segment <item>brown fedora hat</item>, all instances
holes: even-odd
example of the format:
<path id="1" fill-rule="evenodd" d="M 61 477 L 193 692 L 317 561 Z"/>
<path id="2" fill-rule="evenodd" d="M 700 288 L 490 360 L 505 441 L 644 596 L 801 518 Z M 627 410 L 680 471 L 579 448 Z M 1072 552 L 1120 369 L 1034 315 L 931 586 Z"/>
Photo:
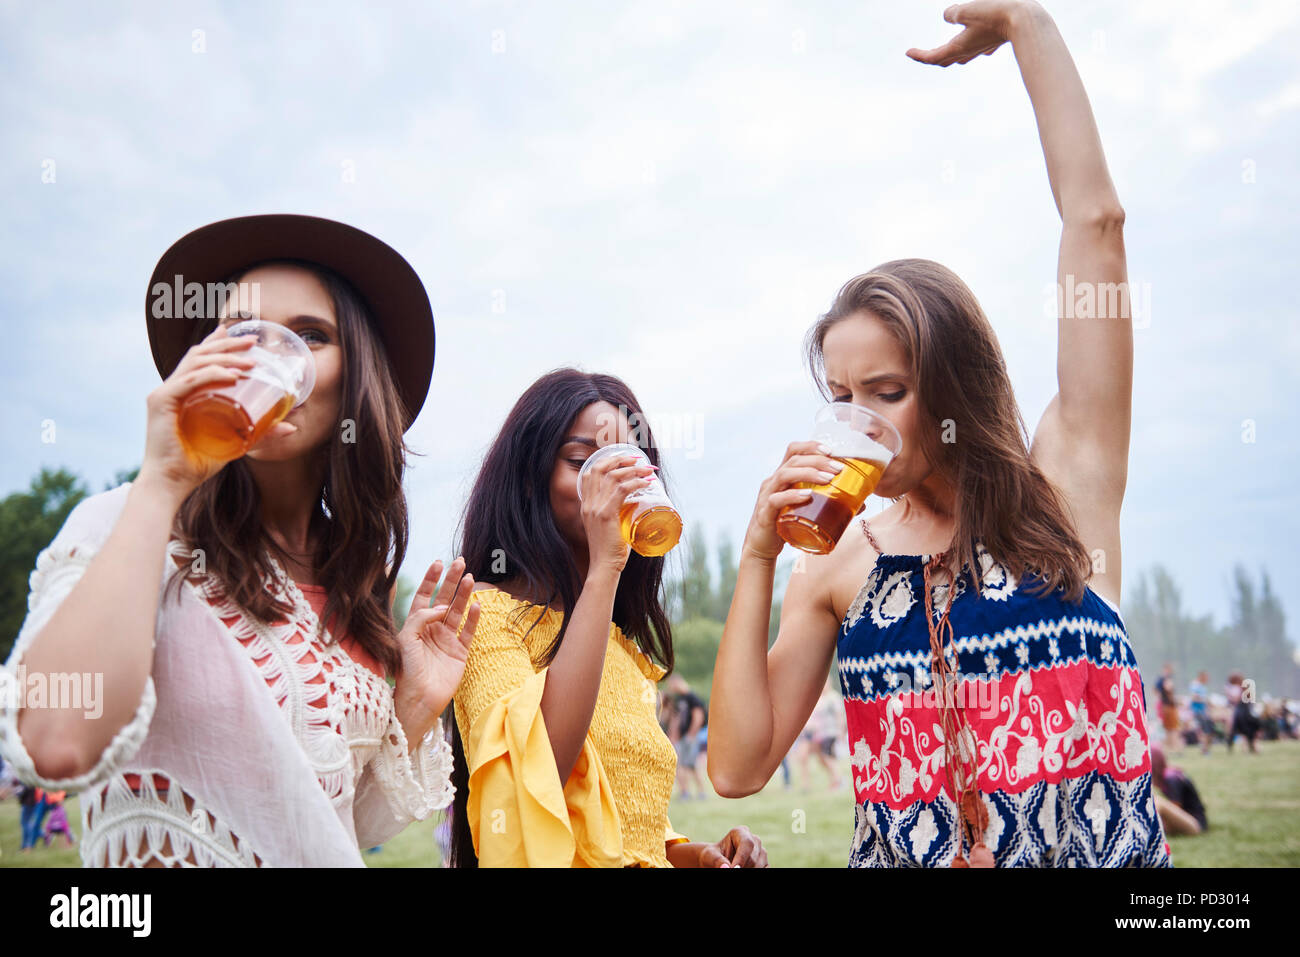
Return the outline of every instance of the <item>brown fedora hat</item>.
<path id="1" fill-rule="evenodd" d="M 427 395 L 435 357 L 435 329 L 430 303 L 422 282 L 407 261 L 390 246 L 364 231 L 333 220 L 301 215 L 273 214 L 234 218 L 211 223 L 181 237 L 163 254 L 154 270 L 146 294 L 146 319 L 153 358 L 162 378 L 169 376 L 194 340 L 201 326 L 216 315 L 202 294 L 196 301 L 186 293 L 211 288 L 208 284 L 224 283 L 248 267 L 270 260 L 299 260 L 323 266 L 346 280 L 366 304 L 407 411 L 406 429 L 415 421 Z"/>

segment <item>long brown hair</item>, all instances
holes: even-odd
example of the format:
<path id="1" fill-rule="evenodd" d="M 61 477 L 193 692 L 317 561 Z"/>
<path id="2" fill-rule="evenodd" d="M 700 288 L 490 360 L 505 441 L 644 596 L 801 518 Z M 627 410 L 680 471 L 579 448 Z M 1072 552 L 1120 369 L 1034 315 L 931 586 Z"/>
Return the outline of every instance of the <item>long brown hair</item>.
<path id="1" fill-rule="evenodd" d="M 883 322 L 905 351 L 921 405 L 921 452 L 928 463 L 952 481 L 956 490 L 953 560 L 968 565 L 977 593 L 981 582 L 973 544 L 978 538 L 993 557 L 1019 578 L 1029 571 L 1042 579 L 1039 595 L 1062 589 L 1068 601 L 1081 600 L 1092 566 L 1060 494 L 1029 457 L 1028 436 L 994 331 L 973 293 L 954 272 L 937 263 L 923 258 L 890 261 L 852 279 L 840 289 L 829 311 L 809 331 L 806 342 L 808 364 L 818 388 L 826 397 L 823 343 L 830 326 L 863 311 Z M 946 427 L 955 430 L 955 441 L 943 442 L 940 435 Z"/>
<path id="2" fill-rule="evenodd" d="M 408 451 L 404 439 L 405 411 L 381 343 L 371 324 L 365 303 L 344 279 L 316 264 L 290 260 L 275 261 L 311 272 L 320 280 L 333 302 L 342 348 L 342 391 L 339 426 L 330 442 L 318 451 L 326 460 L 325 479 L 308 527 L 315 540 L 314 569 L 328 596 L 319 618 L 323 632 L 327 622 L 334 635 L 349 634 L 393 676 L 400 672 L 400 656 L 389 597 L 406 552 L 409 534 L 408 515 L 402 481 Z M 269 622 L 289 614 L 293 609 L 266 589 L 263 581 L 274 576 L 271 555 L 283 562 L 287 557 L 263 528 L 259 489 L 242 459 L 233 460 L 194 490 L 183 503 L 174 521 L 173 534 L 193 548 L 203 548 L 207 574 L 215 577 L 228 597 L 258 619 Z M 192 342 L 198 342 L 216 326 L 216 318 L 200 323 Z M 346 433 L 341 426 L 348 419 L 353 423 Z"/>

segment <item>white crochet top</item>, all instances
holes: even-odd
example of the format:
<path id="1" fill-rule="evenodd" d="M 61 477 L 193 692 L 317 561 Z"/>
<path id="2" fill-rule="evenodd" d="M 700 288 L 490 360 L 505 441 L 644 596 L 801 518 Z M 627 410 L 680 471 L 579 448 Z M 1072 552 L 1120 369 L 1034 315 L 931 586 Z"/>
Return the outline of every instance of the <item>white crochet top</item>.
<path id="1" fill-rule="evenodd" d="M 279 595 L 294 607 L 286 623 L 268 626 L 225 599 L 215 581 L 182 579 L 161 601 L 154 643 L 154 665 L 133 719 L 119 730 L 91 772 L 69 780 L 47 780 L 38 775 L 15 724 L 20 707 L 41 705 L 26 688 L 34 681 L 20 664 L 25 650 L 78 580 L 116 523 L 131 483 L 79 502 L 52 543 L 40 555 L 30 581 L 29 611 L 0 680 L 0 752 L 21 780 L 53 790 L 81 792 L 83 835 L 80 855 L 87 866 L 140 866 L 146 863 L 189 866 L 364 866 L 358 849 L 384 843 L 409 824 L 451 804 L 451 752 L 440 721 L 412 753 L 395 712 L 389 683 L 352 658 L 331 636 L 316 640 L 317 617 L 309 602 L 277 564 Z M 188 548 L 173 539 L 160 590 L 177 567 L 192 560 Z"/>

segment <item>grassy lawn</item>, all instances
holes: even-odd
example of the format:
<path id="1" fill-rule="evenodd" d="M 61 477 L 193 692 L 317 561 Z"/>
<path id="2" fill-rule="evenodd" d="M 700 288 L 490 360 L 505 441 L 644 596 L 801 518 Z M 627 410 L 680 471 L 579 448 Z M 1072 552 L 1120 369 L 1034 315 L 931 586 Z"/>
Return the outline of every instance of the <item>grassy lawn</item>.
<path id="1" fill-rule="evenodd" d="M 21 853 L 20 808 L 16 797 L 0 801 L 0 867 L 81 867 L 78 847 L 67 848 L 60 840 L 47 848 L 40 844 L 28 853 Z M 405 867 L 438 866 L 441 860 L 433 835 L 437 821 L 433 819 L 411 825 L 377 853 L 362 855 L 368 866 Z M 71 798 L 66 802 L 69 821 L 79 841 L 81 831 L 80 811 L 76 798 Z"/>
<path id="2" fill-rule="evenodd" d="M 1176 867 L 1300 867 L 1300 741 L 1259 742 L 1259 754 L 1249 755 L 1240 743 L 1230 756 L 1219 744 L 1205 757 L 1193 748 L 1168 756 L 1168 763 L 1183 768 L 1197 786 L 1207 810 L 1209 829 L 1203 835 L 1170 839 Z M 798 766 L 794 766 L 794 790 L 784 791 L 779 773 L 763 792 L 737 801 L 715 797 L 686 801 L 675 798 L 669 810 L 674 828 L 695 838 L 718 840 L 730 826 L 745 824 L 765 842 L 771 867 L 846 867 L 853 830 L 853 806 L 847 790 L 827 792 L 825 774 L 815 764 L 812 768 L 813 793 L 800 793 Z M 800 811 L 806 812 L 804 828 L 800 831 Z M 848 774 L 847 758 L 841 767 Z"/>
<path id="3" fill-rule="evenodd" d="M 1196 784 L 1208 809 L 1210 830 L 1201 836 L 1171 840 L 1176 867 L 1300 867 L 1300 741 L 1260 742 L 1258 755 L 1249 755 L 1240 747 L 1229 756 L 1220 744 L 1207 757 L 1192 749 L 1169 756 L 1169 763 L 1183 767 Z M 845 867 L 853 828 L 852 799 L 847 788 L 830 793 L 820 767 L 812 767 L 812 789 L 802 792 L 799 769 L 795 763 L 792 790 L 783 790 L 780 775 L 761 793 L 737 801 L 714 797 L 685 801 L 675 797 L 669 811 L 675 829 L 698 840 L 718 840 L 732 825 L 745 824 L 764 841 L 772 867 Z M 20 855 L 19 808 L 16 798 L 0 802 L 0 867 L 31 866 L 79 866 L 78 850 L 50 847 Z M 414 823 L 379 852 L 363 856 L 371 867 L 437 866 L 440 859 L 433 837 L 436 820 Z M 80 830 L 79 812 L 74 798 L 67 805 L 75 832 Z M 847 759 L 841 770 L 847 782 Z"/>

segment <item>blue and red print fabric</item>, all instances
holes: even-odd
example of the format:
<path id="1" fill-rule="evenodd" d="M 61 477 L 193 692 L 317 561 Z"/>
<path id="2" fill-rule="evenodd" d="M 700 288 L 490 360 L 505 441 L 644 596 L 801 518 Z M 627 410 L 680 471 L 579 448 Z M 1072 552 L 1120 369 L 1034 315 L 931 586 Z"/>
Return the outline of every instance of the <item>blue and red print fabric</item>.
<path id="1" fill-rule="evenodd" d="M 1066 602 L 1058 592 L 1037 598 L 1040 580 L 1030 575 L 1020 582 L 976 542 L 982 584 L 978 595 L 964 569 L 949 616 L 954 640 L 947 653 L 949 666 L 958 673 L 957 700 L 976 739 L 978 782 L 990 819 L 985 839 L 997 866 L 1160 867 L 1172 865 L 1153 799 L 1143 687 L 1120 614 L 1089 588 L 1078 603 Z M 938 699 L 931 685 L 929 632 L 925 618 L 923 568 L 931 556 L 882 555 L 848 611 L 838 635 L 839 677 L 846 708 L 856 807 L 851 866 L 948 866 L 958 852 L 958 819 L 948 788 Z M 931 592 L 936 623 L 947 604 L 949 585 L 939 584 Z"/>

